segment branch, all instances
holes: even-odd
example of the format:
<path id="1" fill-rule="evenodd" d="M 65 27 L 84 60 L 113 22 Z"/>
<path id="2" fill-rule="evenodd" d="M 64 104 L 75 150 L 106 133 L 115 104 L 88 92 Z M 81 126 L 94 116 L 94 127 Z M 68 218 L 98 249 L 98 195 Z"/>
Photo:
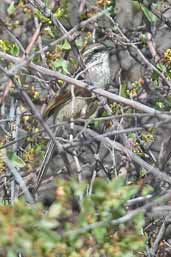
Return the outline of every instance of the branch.
<path id="1" fill-rule="evenodd" d="M 41 125 L 45 130 L 51 139 L 53 141 L 58 152 L 61 156 L 63 159 L 64 164 L 65 164 L 68 171 L 70 174 L 70 167 L 69 162 L 67 156 L 67 155 L 64 150 L 62 145 L 56 140 L 55 136 L 52 132 L 49 127 L 43 119 L 41 114 L 37 110 L 33 103 L 31 99 L 25 91 L 20 85 L 14 78 L 13 74 L 11 75 L 10 71 L 5 70 L 2 66 L 0 66 L 0 70 L 4 72 L 5 73 L 7 77 L 9 77 L 15 86 L 20 95 L 21 95 L 26 102 L 29 107 L 31 110 L 36 119 L 38 120 Z"/>
<path id="2" fill-rule="evenodd" d="M 73 230 L 72 230 L 65 232 L 64 232 L 63 236 L 77 235 L 80 234 L 86 233 L 86 232 L 96 228 L 101 227 L 112 225 L 117 225 L 122 224 L 129 221 L 134 218 L 134 217 L 140 213 L 144 213 L 149 209 L 151 209 L 155 211 L 155 207 L 154 206 L 162 202 L 162 203 L 170 199 L 171 195 L 171 191 L 168 191 L 168 193 L 158 199 L 156 199 L 152 202 L 147 203 L 147 204 L 142 207 L 135 210 L 131 211 L 124 216 L 114 220 L 109 220 L 98 222 L 91 224 L 88 225 L 84 227 Z"/>
<path id="3" fill-rule="evenodd" d="M 86 132 L 91 136 L 90 140 L 84 141 L 84 145 L 92 143 L 93 140 L 102 141 L 106 144 L 120 152 L 124 153 L 127 155 L 135 162 L 139 165 L 146 170 L 147 173 L 151 173 L 152 174 L 157 178 L 170 184 L 171 184 L 171 177 L 169 176 L 165 173 L 160 171 L 157 167 L 153 167 L 153 166 L 149 164 L 136 154 L 134 153 L 128 148 L 124 146 L 117 142 L 113 141 L 108 138 L 105 137 L 105 134 L 100 135 L 96 132 L 92 130 L 87 128 Z M 73 143 L 68 143 L 64 145 L 64 148 L 67 149 L 75 146 L 79 143 L 77 142 Z M 80 129 L 83 127 L 79 126 L 75 126 L 76 129 Z"/>
<path id="4" fill-rule="evenodd" d="M 15 57 L 0 51 L 0 57 L 18 64 L 18 65 L 17 69 L 15 66 L 15 73 L 17 72 L 16 70 L 18 69 L 22 69 L 26 66 L 28 66 L 34 70 L 35 70 L 43 74 L 48 76 L 53 77 L 59 80 L 62 80 L 70 84 L 72 84 L 80 88 L 88 90 L 98 95 L 103 96 L 115 102 L 122 104 L 127 105 L 137 110 L 155 115 L 158 115 L 163 113 L 143 104 L 133 100 L 111 93 L 107 91 L 88 84 L 79 80 L 72 78 L 57 71 L 54 71 L 32 63 L 26 63 L 29 61 L 23 61 L 21 58 Z M 171 116 L 167 115 L 162 115 L 163 118 L 168 118 Z"/>

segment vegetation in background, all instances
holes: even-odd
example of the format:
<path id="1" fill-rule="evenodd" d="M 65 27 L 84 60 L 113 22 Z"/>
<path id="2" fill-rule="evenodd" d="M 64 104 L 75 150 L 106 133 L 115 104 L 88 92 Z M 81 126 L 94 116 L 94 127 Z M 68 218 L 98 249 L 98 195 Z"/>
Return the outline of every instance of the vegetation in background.
<path id="1" fill-rule="evenodd" d="M 17 257 L 19 253 L 25 256 L 46 257 L 80 257 L 95 256 L 99 257 L 103 255 L 111 257 L 123 257 L 127 256 L 131 257 L 135 256 L 136 251 L 143 251 L 145 246 L 145 238 L 142 231 L 142 227 L 144 223 L 144 219 L 141 213 L 137 215 L 132 219 L 117 225 L 112 225 L 112 220 L 117 220 L 126 214 L 126 205 L 128 200 L 135 195 L 139 188 L 137 185 L 126 186 L 123 178 L 121 177 L 112 181 L 108 182 L 101 179 L 95 179 L 93 186 L 93 192 L 89 197 L 86 193 L 87 185 L 85 182 L 80 183 L 72 181 L 57 180 L 56 200 L 47 211 L 40 204 L 32 206 L 28 206 L 23 200 L 17 200 L 13 206 L 6 205 L 1 205 L 0 212 L 0 223 L 1 229 L 0 246 L 0 256 L 4 256 Z M 88 229 L 89 226 L 94 224 L 94 228 Z"/>

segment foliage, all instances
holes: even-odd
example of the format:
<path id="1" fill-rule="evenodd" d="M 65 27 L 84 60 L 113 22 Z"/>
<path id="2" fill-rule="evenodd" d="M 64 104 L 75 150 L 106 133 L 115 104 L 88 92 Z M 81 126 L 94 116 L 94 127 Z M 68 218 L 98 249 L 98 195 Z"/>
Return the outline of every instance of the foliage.
<path id="1" fill-rule="evenodd" d="M 14 56 L 19 56 L 20 50 L 17 44 L 15 43 L 10 42 L 7 40 L 0 40 L 0 50 L 1 50 Z"/>
<path id="2" fill-rule="evenodd" d="M 125 224 L 115 225 L 111 225 L 110 222 L 121 217 L 126 214 L 125 204 L 138 190 L 138 186 L 124 186 L 124 179 L 121 177 L 112 181 L 108 182 L 101 179 L 95 179 L 93 187 L 93 192 L 91 196 L 86 195 L 82 198 L 85 192 L 87 186 L 85 182 L 80 184 L 74 181 L 70 181 L 59 180 L 56 192 L 56 200 L 46 213 L 42 205 L 27 206 L 25 202 L 21 200 L 17 200 L 13 206 L 1 206 L 0 213 L 1 236 L 0 241 L 1 246 L 0 251 L 1 256 L 17 256 L 18 252 L 26 256 L 33 256 L 37 257 L 44 256 L 50 257 L 57 256 L 61 257 L 68 256 L 80 256 L 84 257 L 91 256 L 99 256 L 103 255 L 111 257 L 135 256 L 136 251 L 144 250 L 144 239 L 141 233 L 141 228 L 143 224 L 143 217 L 141 213 Z M 86 229 L 86 227 L 94 223 L 98 224 L 92 229 Z M 104 222 L 102 226 L 98 226 L 99 222 Z"/>
<path id="3" fill-rule="evenodd" d="M 7 155 L 9 159 L 13 165 L 13 166 L 17 168 L 21 168 L 25 166 L 25 163 L 15 152 L 9 151 L 8 150 Z"/>
<path id="4" fill-rule="evenodd" d="M 137 2 L 137 0 L 133 0 L 134 9 L 135 8 L 141 10 L 144 15 L 148 21 L 152 24 L 153 24 L 157 21 L 157 17 L 147 8 L 149 7 L 147 7 L 142 3 L 138 0 Z"/>

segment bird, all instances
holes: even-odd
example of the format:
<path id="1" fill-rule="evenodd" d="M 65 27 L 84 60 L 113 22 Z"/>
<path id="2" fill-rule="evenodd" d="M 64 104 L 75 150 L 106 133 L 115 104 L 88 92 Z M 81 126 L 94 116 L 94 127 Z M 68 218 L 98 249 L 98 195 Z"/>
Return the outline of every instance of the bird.
<path id="1" fill-rule="evenodd" d="M 60 95 L 53 99 L 44 112 L 44 118 L 50 117 L 52 113 L 53 115 L 54 113 L 54 120 L 63 121 L 69 121 L 72 117 L 73 119 L 82 118 L 89 118 L 96 110 L 98 106 L 98 100 L 94 97 L 87 97 L 77 96 L 73 99 L 70 93 L 68 92 L 65 94 L 60 96 Z"/>
<path id="2" fill-rule="evenodd" d="M 64 92 L 60 95 L 53 97 L 45 109 L 43 115 L 44 118 L 47 118 L 54 114 L 56 119 L 60 121 L 64 121 L 81 117 L 82 118 L 87 118 L 91 116 L 96 110 L 98 106 L 98 99 L 94 96 L 86 89 L 81 90 L 76 88 L 74 89 L 75 96 L 73 101 L 71 93 L 69 89 L 71 85 L 67 87 L 67 92 Z M 82 56 L 85 68 L 82 72 L 83 79 L 88 83 L 93 85 L 99 88 L 106 89 L 110 83 L 111 79 L 110 60 L 109 56 L 109 52 L 105 45 L 98 43 L 94 43 L 86 47 L 83 51 Z M 74 108 L 73 106 L 73 102 L 74 100 Z"/>
<path id="3" fill-rule="evenodd" d="M 93 43 L 95 44 L 91 44 L 84 50 L 83 55 L 83 60 L 85 64 L 86 68 L 84 73 L 84 79 L 88 82 L 99 88 L 106 89 L 109 84 L 110 84 L 111 80 L 110 60 L 109 56 L 111 54 L 110 53 L 106 46 L 100 43 Z"/>

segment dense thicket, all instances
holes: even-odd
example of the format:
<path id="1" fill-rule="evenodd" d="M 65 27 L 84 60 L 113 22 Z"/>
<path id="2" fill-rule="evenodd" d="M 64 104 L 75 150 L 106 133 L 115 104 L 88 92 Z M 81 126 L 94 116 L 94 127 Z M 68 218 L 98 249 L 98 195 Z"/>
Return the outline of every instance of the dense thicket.
<path id="1" fill-rule="evenodd" d="M 171 96 L 170 92 L 171 82 L 171 1 L 115 0 L 43 0 L 20 0 L 16 1 L 2 0 L 0 4 L 0 123 L 0 197 L 1 201 L 0 216 L 1 233 L 0 242 L 0 256 L 58 256 L 82 257 L 163 256 L 171 256 L 170 240 L 170 219 L 171 149 L 170 118 Z"/>

